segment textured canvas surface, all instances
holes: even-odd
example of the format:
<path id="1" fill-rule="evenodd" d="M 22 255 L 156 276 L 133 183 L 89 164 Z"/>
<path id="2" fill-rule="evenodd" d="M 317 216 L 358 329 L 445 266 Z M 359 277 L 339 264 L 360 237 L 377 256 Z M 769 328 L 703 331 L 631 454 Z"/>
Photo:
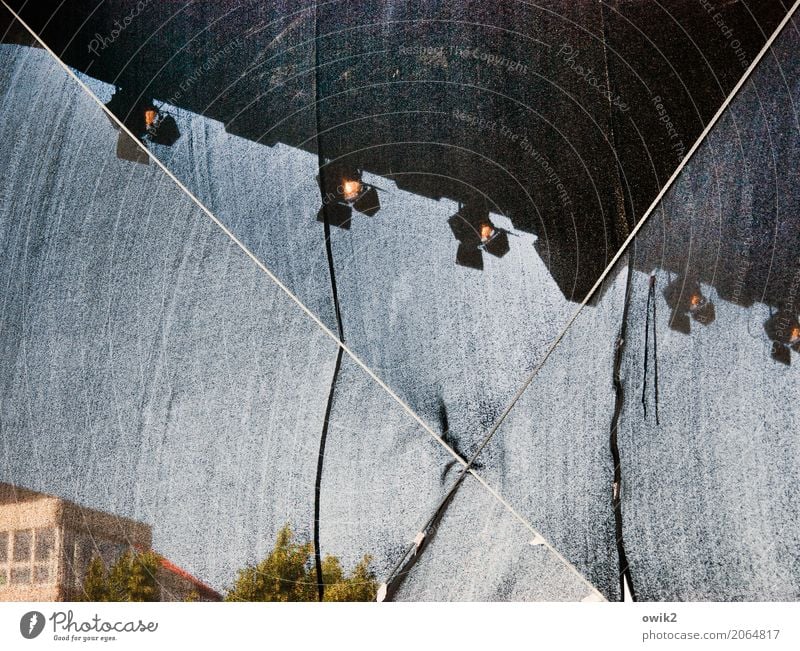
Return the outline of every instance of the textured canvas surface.
<path id="1" fill-rule="evenodd" d="M 787 10 L 781 2 L 726 4 L 721 28 L 698 3 L 681 2 L 654 18 L 634 2 L 521 5 L 500 10 L 467 2 L 365 2 L 345 12 L 335 2 L 302 9 L 289 4 L 153 6 L 113 39 L 101 38 L 127 0 L 114 0 L 90 16 L 81 2 L 64 10 L 62 24 L 42 21 L 47 5 L 17 7 L 56 56 L 33 43 L 17 23 L 0 42 L 0 263 L 0 404 L 1 480 L 153 525 L 153 547 L 220 591 L 230 587 L 239 568 L 264 558 L 284 524 L 351 570 L 366 553 L 394 600 L 621 600 L 623 573 L 639 600 L 793 600 L 800 594 L 796 384 L 800 346 L 798 228 L 798 25 L 790 22 L 591 299 L 572 320 L 582 301 Z M 144 100 L 175 120 L 175 142 L 142 142 L 169 174 L 119 131 Z M 357 176 L 363 196 L 352 202 L 335 186 Z"/>
<path id="2" fill-rule="evenodd" d="M 800 94 L 797 57 L 798 31 L 789 28 L 736 99 L 636 241 L 623 372 L 627 390 L 620 423 L 625 531 L 634 582 L 642 599 L 722 600 L 792 600 L 797 598 L 799 581 L 797 503 L 800 480 L 798 473 L 797 353 L 783 343 L 796 321 L 800 281 L 797 172 L 799 137 L 796 108 Z M 650 315 L 649 370 L 644 370 L 648 275 L 655 274 L 656 316 Z M 659 425 L 655 421 L 653 324 L 657 335 Z M 714 304 L 695 315 L 687 309 L 695 295 Z M 646 383 L 647 415 L 642 405 L 642 387 Z M 784 354 L 780 362 L 773 355 L 773 344 Z"/>

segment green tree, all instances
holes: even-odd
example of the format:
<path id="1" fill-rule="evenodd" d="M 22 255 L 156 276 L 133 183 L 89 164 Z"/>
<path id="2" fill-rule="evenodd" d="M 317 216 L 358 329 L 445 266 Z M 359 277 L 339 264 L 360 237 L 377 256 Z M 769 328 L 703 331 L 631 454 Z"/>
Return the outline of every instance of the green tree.
<path id="1" fill-rule="evenodd" d="M 316 581 L 309 571 L 310 558 L 313 552 L 313 547 L 310 543 L 300 544 L 293 542 L 293 533 L 287 523 L 278 533 L 275 546 L 268 556 L 255 566 L 247 566 L 239 572 L 233 588 L 226 594 L 225 601 L 311 601 L 315 599 L 316 591 Z"/>
<path id="2" fill-rule="evenodd" d="M 89 565 L 83 581 L 83 593 L 80 598 L 81 601 L 96 602 L 101 602 L 110 601 L 109 596 L 109 589 L 105 566 L 102 560 L 99 556 L 94 556 Z"/>
<path id="3" fill-rule="evenodd" d="M 128 550 L 124 553 L 108 568 L 99 556 L 94 556 L 88 567 L 83 584 L 83 594 L 79 600 L 93 602 L 150 602 L 159 601 L 160 591 L 155 577 L 162 558 L 152 551 L 138 552 Z"/>
<path id="4" fill-rule="evenodd" d="M 339 560 L 335 557 L 329 555 L 323 560 L 322 571 L 325 588 L 324 593 L 324 601 L 341 602 L 374 601 L 378 590 L 378 584 L 374 574 L 369 567 L 372 559 L 369 555 L 365 555 L 355 568 L 352 574 L 348 577 L 344 577 Z"/>
<path id="5" fill-rule="evenodd" d="M 278 533 L 275 546 L 268 556 L 256 565 L 247 567 L 239 571 L 233 587 L 226 595 L 226 601 L 316 601 L 318 597 L 316 571 L 313 560 L 314 549 L 312 543 L 296 543 L 288 523 Z M 373 601 L 377 591 L 377 582 L 369 567 L 371 559 L 367 555 L 359 563 L 351 576 L 345 577 L 339 558 L 329 555 L 323 559 L 322 568 L 325 601 Z"/>

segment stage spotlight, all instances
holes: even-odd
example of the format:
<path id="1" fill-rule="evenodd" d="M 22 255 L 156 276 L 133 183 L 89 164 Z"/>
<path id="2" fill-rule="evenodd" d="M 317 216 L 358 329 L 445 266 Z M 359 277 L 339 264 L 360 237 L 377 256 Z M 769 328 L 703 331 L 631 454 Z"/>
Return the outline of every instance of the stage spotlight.
<path id="1" fill-rule="evenodd" d="M 784 308 L 779 308 L 777 312 L 771 315 L 764 324 L 764 328 L 767 335 L 772 342 L 771 355 L 772 359 L 786 365 L 791 365 L 791 350 L 800 353 L 800 322 L 795 314 Z"/>
<path id="2" fill-rule="evenodd" d="M 373 216 L 380 210 L 380 203 L 377 188 L 365 183 L 361 179 L 361 172 L 360 170 L 343 177 L 337 188 L 336 194 L 340 197 L 342 201 L 357 211 L 368 216 Z"/>
<path id="3" fill-rule="evenodd" d="M 317 217 L 317 222 L 324 223 L 327 215 L 328 224 L 346 230 L 350 229 L 353 211 L 350 205 L 330 202 L 323 205 L 318 212 Z"/>
<path id="4" fill-rule="evenodd" d="M 171 146 L 180 138 L 180 133 L 176 122 L 172 116 L 152 108 L 145 110 L 146 138 L 154 143 L 166 146 Z"/>
<path id="5" fill-rule="evenodd" d="M 713 303 L 699 292 L 690 295 L 689 313 L 694 320 L 704 325 L 712 323 L 715 319 L 715 308 Z"/>
<path id="6" fill-rule="evenodd" d="M 355 210 L 367 216 L 374 216 L 381 208 L 378 189 L 372 186 L 367 186 L 365 191 L 361 195 L 353 204 Z"/>
<path id="7" fill-rule="evenodd" d="M 669 322 L 669 328 L 684 334 L 691 334 L 691 319 L 703 325 L 708 325 L 715 320 L 715 307 L 712 301 L 703 295 L 699 283 L 695 282 L 686 282 L 680 277 L 670 283 L 664 291 L 664 296 L 671 311 Z"/>
<path id="8" fill-rule="evenodd" d="M 329 224 L 345 229 L 349 229 L 353 210 L 368 216 L 374 216 L 380 209 L 380 202 L 377 188 L 362 181 L 362 171 L 339 163 L 328 163 L 321 169 L 317 179 L 323 195 L 323 204 L 318 214 L 317 220 L 322 222 L 327 214 Z"/>
<path id="9" fill-rule="evenodd" d="M 150 106 L 145 108 L 144 113 L 145 128 L 148 130 L 154 126 L 156 122 L 158 115 L 158 110 L 154 107 Z"/>
<path id="10" fill-rule="evenodd" d="M 496 226 L 491 222 L 487 209 L 463 206 L 456 215 L 449 218 L 448 223 L 454 236 L 459 243 L 456 255 L 456 264 L 478 270 L 483 270 L 483 251 L 499 258 L 504 256 L 510 249 L 508 236 L 509 232 Z"/>
<path id="11" fill-rule="evenodd" d="M 134 93 L 119 89 L 113 94 L 111 100 L 104 106 L 137 138 L 143 143 L 151 142 L 171 147 L 181 136 L 175 119 L 167 113 L 160 110 L 149 100 L 142 100 Z M 147 162 L 148 158 L 128 135 L 121 131 L 118 137 L 117 148 L 117 157 L 136 162 Z M 112 124 L 116 129 L 118 124 L 112 120 Z"/>

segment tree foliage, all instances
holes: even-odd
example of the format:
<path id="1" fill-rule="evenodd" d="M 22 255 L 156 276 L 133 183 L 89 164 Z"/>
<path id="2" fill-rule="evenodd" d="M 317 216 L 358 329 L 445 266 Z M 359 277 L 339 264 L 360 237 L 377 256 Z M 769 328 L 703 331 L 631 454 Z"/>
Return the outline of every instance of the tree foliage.
<path id="1" fill-rule="evenodd" d="M 83 584 L 83 593 L 80 598 L 81 601 L 97 602 L 150 602 L 159 601 L 160 593 L 155 574 L 162 560 L 154 551 L 136 552 L 128 550 L 123 554 L 108 568 L 99 556 L 94 556 L 88 567 Z"/>
<path id="2" fill-rule="evenodd" d="M 358 563 L 349 577 L 344 577 L 339 560 L 335 557 L 328 555 L 323 561 L 323 578 L 325 587 L 324 596 L 324 601 L 348 602 L 363 601 L 374 601 L 376 597 L 378 586 L 374 573 L 370 570 L 371 557 L 367 554 Z"/>
<path id="3" fill-rule="evenodd" d="M 287 523 L 278 533 L 274 548 L 267 557 L 257 564 L 240 570 L 233 587 L 226 595 L 226 601 L 316 601 L 318 597 L 316 569 L 314 563 L 314 549 L 312 543 L 299 543 L 294 541 L 294 535 Z M 350 576 L 345 576 L 340 560 L 329 554 L 322 560 L 322 570 L 324 589 L 324 601 L 373 601 L 379 586 L 370 568 L 371 557 L 365 555 Z"/>

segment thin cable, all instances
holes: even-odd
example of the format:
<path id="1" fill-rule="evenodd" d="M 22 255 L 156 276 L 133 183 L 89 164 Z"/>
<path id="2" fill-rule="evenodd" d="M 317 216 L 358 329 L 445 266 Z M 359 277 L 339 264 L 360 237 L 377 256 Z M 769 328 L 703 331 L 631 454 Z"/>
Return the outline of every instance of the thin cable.
<path id="1" fill-rule="evenodd" d="M 659 419 L 659 388 L 658 365 L 657 331 L 657 303 L 655 291 L 655 275 L 652 280 L 653 286 L 653 303 L 652 307 L 653 315 L 653 352 L 654 374 L 654 388 L 655 410 L 655 418 L 657 427 L 660 424 Z"/>

